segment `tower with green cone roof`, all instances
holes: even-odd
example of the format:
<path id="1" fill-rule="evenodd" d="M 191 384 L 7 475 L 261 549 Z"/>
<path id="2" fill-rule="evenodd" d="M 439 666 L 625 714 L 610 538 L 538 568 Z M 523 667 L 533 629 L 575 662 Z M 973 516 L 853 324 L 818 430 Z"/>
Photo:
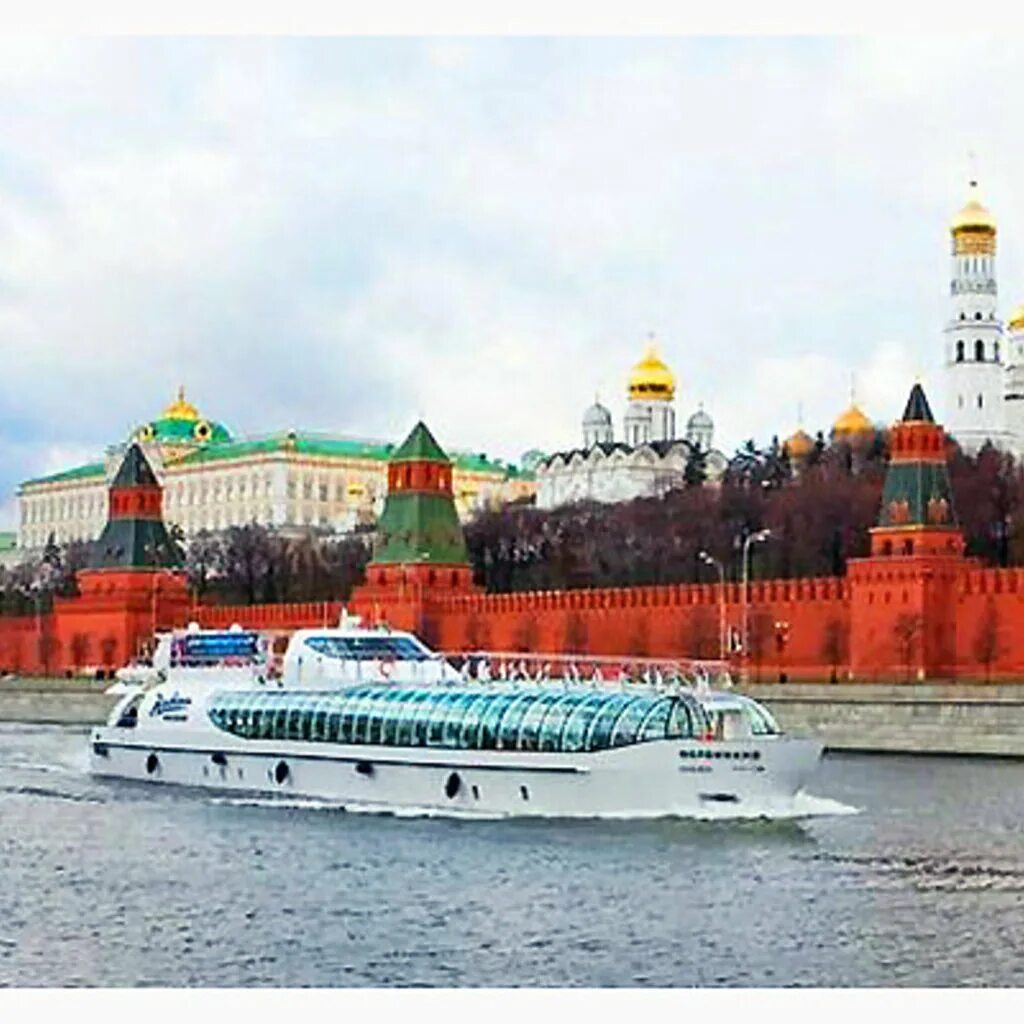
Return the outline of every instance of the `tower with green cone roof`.
<path id="1" fill-rule="evenodd" d="M 951 676 L 956 672 L 956 629 L 957 585 L 965 566 L 963 536 L 958 526 L 948 471 L 945 431 L 935 421 L 921 384 L 913 385 L 901 419 L 892 426 L 889 438 L 890 461 L 883 489 L 877 525 L 871 529 L 871 556 L 850 561 L 848 568 L 850 608 L 850 668 L 854 677 L 865 681 L 903 679 L 914 681 Z"/>
<path id="2" fill-rule="evenodd" d="M 374 555 L 367 568 L 367 582 L 353 593 L 352 608 L 373 621 L 385 621 L 396 627 L 418 631 L 430 642 L 431 603 L 454 593 L 475 593 L 464 535 L 456 512 L 452 489 L 452 462 L 427 427 L 421 420 L 388 460 L 388 492 L 378 526 Z"/>

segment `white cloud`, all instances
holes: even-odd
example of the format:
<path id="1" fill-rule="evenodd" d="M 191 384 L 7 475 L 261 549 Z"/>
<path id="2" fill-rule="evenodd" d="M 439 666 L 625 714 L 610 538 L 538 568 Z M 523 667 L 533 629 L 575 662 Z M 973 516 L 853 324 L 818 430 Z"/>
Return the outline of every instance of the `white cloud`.
<path id="1" fill-rule="evenodd" d="M 947 287 L 945 222 L 960 200 L 970 148 L 1001 227 L 1001 272 L 1007 309 L 1024 297 L 1024 192 L 1016 186 L 1023 151 L 1016 108 L 1024 77 L 1011 40 L 902 38 L 898 40 L 385 40 L 163 39 L 3 42 L 0 53 L 0 354 L 6 367 L 0 433 L 10 455 L 0 491 L 50 468 L 51 453 L 92 456 L 161 409 L 181 382 L 204 411 L 246 434 L 295 426 L 398 438 L 423 414 L 446 444 L 516 458 L 525 448 L 575 444 L 581 412 L 598 391 L 620 421 L 626 375 L 652 329 L 680 380 L 680 420 L 703 400 L 725 447 L 790 431 L 802 402 L 807 429 L 825 428 L 847 402 L 851 371 L 866 411 L 882 421 L 897 414 L 915 374 L 922 373 L 940 413 L 939 363 Z"/>

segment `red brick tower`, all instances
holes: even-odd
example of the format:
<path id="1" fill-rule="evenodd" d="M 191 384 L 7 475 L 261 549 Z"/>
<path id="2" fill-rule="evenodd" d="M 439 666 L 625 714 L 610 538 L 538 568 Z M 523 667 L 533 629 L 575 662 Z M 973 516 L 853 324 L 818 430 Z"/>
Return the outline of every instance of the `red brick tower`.
<path id="1" fill-rule="evenodd" d="M 957 524 L 946 462 L 946 444 L 943 428 L 936 424 L 920 384 L 913 385 L 902 419 L 893 426 L 890 442 L 890 463 L 884 487 L 878 525 L 871 530 L 871 557 L 850 562 L 851 618 L 851 670 L 855 678 L 904 678 L 914 680 L 955 674 L 957 579 L 968 564 L 963 556 L 964 540 Z"/>
<path id="2" fill-rule="evenodd" d="M 59 641 L 64 652 L 76 648 L 86 664 L 119 667 L 151 645 L 155 630 L 186 623 L 188 598 L 181 551 L 168 534 L 162 518 L 162 488 L 139 445 L 132 442 L 110 487 L 108 521 L 100 537 L 93 543 L 88 569 L 78 572 L 79 597 L 58 601 L 55 609 Z"/>
<path id="3" fill-rule="evenodd" d="M 352 608 L 372 621 L 384 620 L 394 627 L 420 632 L 428 643 L 432 641 L 433 601 L 453 593 L 476 593 L 462 529 L 454 506 L 451 463 L 427 427 L 420 421 L 390 459 L 388 469 L 388 493 L 379 525 L 377 548 L 367 570 L 367 581 L 352 594 Z"/>

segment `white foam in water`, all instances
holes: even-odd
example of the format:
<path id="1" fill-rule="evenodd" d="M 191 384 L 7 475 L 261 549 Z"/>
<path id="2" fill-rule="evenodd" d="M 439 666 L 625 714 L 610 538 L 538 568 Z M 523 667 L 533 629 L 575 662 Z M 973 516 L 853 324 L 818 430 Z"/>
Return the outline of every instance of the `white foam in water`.
<path id="1" fill-rule="evenodd" d="M 792 801 L 780 806 L 765 804 L 740 808 L 735 805 L 713 805 L 692 814 L 666 814 L 659 812 L 629 810 L 579 817 L 575 820 L 648 820 L 669 819 L 706 821 L 751 820 L 786 820 L 822 816 L 848 815 L 860 813 L 859 809 L 828 798 L 801 793 Z M 340 812 L 389 816 L 399 818 L 448 818 L 462 820 L 501 820 L 514 817 L 556 820 L 574 820 L 568 816 L 553 814 L 510 815 L 498 812 L 486 813 L 449 808 L 413 805 L 402 807 L 392 805 L 363 803 L 352 804 L 315 798 L 254 797 L 212 797 L 211 802 L 218 805 Z"/>

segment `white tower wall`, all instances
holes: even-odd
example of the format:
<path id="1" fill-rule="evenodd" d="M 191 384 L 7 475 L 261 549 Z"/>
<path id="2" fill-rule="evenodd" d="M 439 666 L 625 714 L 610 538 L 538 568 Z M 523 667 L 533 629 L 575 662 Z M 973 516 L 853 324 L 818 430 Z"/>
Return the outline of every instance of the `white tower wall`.
<path id="1" fill-rule="evenodd" d="M 951 313 L 944 332 L 944 357 L 946 385 L 946 406 L 945 423 L 949 432 L 966 452 L 975 453 L 988 441 L 1001 448 L 1007 448 L 1009 439 L 1005 421 L 1004 383 L 1004 346 L 1002 324 L 997 315 L 997 293 L 995 259 L 995 229 L 978 242 L 973 235 L 968 242 L 960 242 L 954 233 L 951 278 Z"/>

